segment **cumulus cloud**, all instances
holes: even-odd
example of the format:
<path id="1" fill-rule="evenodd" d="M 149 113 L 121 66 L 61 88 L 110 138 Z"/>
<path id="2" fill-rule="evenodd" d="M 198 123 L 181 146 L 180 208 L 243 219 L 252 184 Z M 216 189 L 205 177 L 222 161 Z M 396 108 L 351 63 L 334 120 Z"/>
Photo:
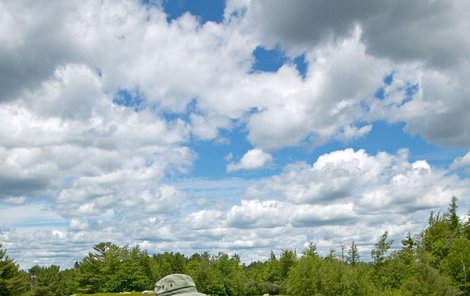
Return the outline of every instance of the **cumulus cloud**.
<path id="1" fill-rule="evenodd" d="M 249 139 L 254 145 L 263 149 L 277 149 L 288 146 L 294 146 L 311 137 L 314 142 L 322 143 L 343 131 L 343 139 L 353 139 L 365 133 L 363 125 L 356 127 L 356 121 L 362 112 L 360 107 L 362 98 L 372 93 L 386 71 L 378 62 L 365 56 L 365 49 L 358 41 L 359 35 L 352 36 L 351 40 L 308 53 L 308 60 L 311 69 L 318 69 L 310 74 L 305 82 L 292 64 L 283 66 L 277 73 L 250 73 L 250 68 L 254 61 L 252 52 L 259 44 L 255 38 L 241 29 L 240 18 L 228 18 L 224 24 L 207 23 L 201 26 L 195 18 L 188 13 L 168 25 L 164 13 L 158 6 L 146 9 L 135 2 L 126 2 L 121 5 L 114 5 L 105 1 L 99 4 L 90 2 L 86 5 L 70 2 L 65 6 L 52 4 L 51 8 L 31 7 L 21 2 L 6 5 L 6 10 L 12 14 L 22 10 L 35 11 L 37 16 L 31 26 L 35 28 L 42 26 L 61 28 L 55 35 L 54 42 L 45 43 L 51 48 L 37 47 L 15 42 L 5 56 L 5 60 L 12 60 L 9 56 L 18 52 L 27 52 L 29 56 L 43 56 L 42 50 L 59 51 L 65 54 L 51 56 L 49 65 L 33 65 L 40 68 L 28 88 L 26 82 L 8 99 L 24 96 L 33 110 L 44 114 L 80 117 L 85 120 L 93 111 L 100 112 L 101 102 L 94 100 L 98 91 L 113 94 L 121 89 L 138 90 L 143 98 L 142 104 L 160 112 L 191 112 L 189 126 L 193 135 L 198 139 L 210 140 L 218 137 L 218 130 L 230 128 L 232 120 L 244 122 L 248 119 Z M 9 77 L 15 77 L 15 81 L 27 80 L 18 69 L 11 69 Z M 26 40 L 43 40 L 30 34 L 25 27 Z M 49 17 L 56 14 L 56 9 L 63 10 L 60 18 Z M 367 75 L 354 75 L 365 68 L 369 68 Z M 340 77 L 344 82 L 341 88 L 337 87 L 336 80 Z M 187 106 L 193 102 L 197 110 L 188 110 Z M 72 50 L 62 49 L 64 43 Z M 36 96 L 44 97 L 39 101 L 35 101 Z M 260 111 L 250 115 L 251 109 Z M 20 65 L 29 65 L 28 59 Z M 267 125 L 278 128 L 266 129 Z M 50 79 L 47 85 L 42 82 Z"/>
<path id="2" fill-rule="evenodd" d="M 279 42 L 289 48 L 301 50 L 337 39 L 345 38 L 351 34 L 356 25 L 361 27 L 363 32 L 361 39 L 367 47 L 368 52 L 374 55 L 387 57 L 398 61 L 409 60 L 420 60 L 436 66 L 443 66 L 458 62 L 466 58 L 466 54 L 470 49 L 470 44 L 465 36 L 470 24 L 467 17 L 470 7 L 465 1 L 457 1 L 449 0 L 437 2 L 431 2 L 424 0 L 415 1 L 411 3 L 405 0 L 376 2 L 369 0 L 356 1 L 352 3 L 347 1 L 304 0 L 293 3 L 281 0 L 269 1 L 245 1 L 247 11 L 246 26 L 255 31 L 259 36 L 272 44 Z M 233 9 L 244 6 L 241 3 L 229 5 Z"/>
<path id="3" fill-rule="evenodd" d="M 70 221 L 69 226 L 70 230 L 74 231 L 75 230 L 86 230 L 89 226 L 87 222 L 83 222 L 78 219 L 74 218 L 73 217 Z"/>
<path id="4" fill-rule="evenodd" d="M 0 169 L 1 226 L 0 238 L 22 265 L 62 263 L 72 258 L 79 260 L 93 244 L 105 239 L 122 244 L 139 242 L 156 250 L 237 250 L 249 260 L 263 255 L 274 246 L 281 248 L 300 247 L 312 239 L 324 247 L 354 239 L 368 245 L 371 232 L 378 236 L 384 227 L 396 236 L 420 227 L 428 210 L 445 206 L 450 196 L 468 196 L 469 183 L 446 169 L 434 167 L 425 160 L 410 161 L 406 152 L 369 154 L 363 150 L 341 150 L 322 155 L 313 163 L 289 164 L 282 173 L 265 180 L 222 179 L 218 180 L 193 179 L 171 182 L 191 170 L 197 156 L 190 146 L 193 141 L 223 141 L 221 131 L 243 130 L 254 148 L 226 166 L 228 172 L 266 168 L 273 162 L 273 153 L 286 147 L 317 147 L 335 138 L 347 143 L 370 133 L 376 120 L 405 123 L 405 131 L 440 145 L 468 148 L 470 136 L 468 76 L 468 5 L 462 1 L 386 1 L 380 4 L 367 0 L 352 3 L 340 1 L 228 1 L 223 23 L 201 23 L 188 12 L 169 24 L 161 6 L 144 7 L 139 1 L 51 1 L 47 6 L 20 0 L 0 3 Z M 286 62 L 275 73 L 256 71 L 253 51 L 260 46 L 267 48 L 277 45 L 286 52 Z M 304 78 L 300 75 L 292 59 L 302 53 L 309 68 Z M 468 154 L 451 164 L 451 171 L 468 167 Z"/>
<path id="5" fill-rule="evenodd" d="M 249 118 L 248 125 L 249 130 L 248 139 L 261 148 L 275 150 L 283 147 L 294 146 L 305 143 L 309 145 L 318 146 L 336 137 L 346 141 L 365 135 L 371 129 L 367 125 L 359 124 L 358 119 L 367 117 L 367 110 L 364 106 L 366 99 L 372 97 L 383 76 L 390 70 L 389 65 L 366 55 L 364 46 L 358 40 L 360 32 L 356 31 L 352 36 L 333 45 L 326 45 L 310 51 L 305 55 L 311 70 L 303 81 L 299 76 L 297 80 L 284 79 L 278 83 L 284 87 L 278 90 L 272 98 L 277 100 L 267 104 Z M 278 75 L 286 76 L 292 69 L 286 66 L 278 70 Z M 356 75 L 365 68 L 369 69 L 366 74 Z"/>
<path id="6" fill-rule="evenodd" d="M 227 172 L 231 172 L 239 170 L 254 170 L 264 168 L 270 164 L 273 160 L 271 155 L 258 148 L 254 148 L 245 153 L 241 159 L 237 162 L 230 162 L 227 166 Z"/>
<path id="7" fill-rule="evenodd" d="M 2 218 L 0 225 L 8 222 L 8 224 L 21 226 L 32 229 L 38 229 L 44 227 L 51 227 L 48 225 L 63 225 L 67 221 L 53 210 L 52 205 L 47 203 L 42 202 L 40 203 L 15 205 L 7 208 L 3 207 L 0 210 Z"/>
<path id="8" fill-rule="evenodd" d="M 382 118 L 392 122 L 406 122 L 405 131 L 413 135 L 419 134 L 429 141 L 439 145 L 465 148 L 470 146 L 468 128 L 470 124 L 468 117 L 464 115 L 470 104 L 470 94 L 464 78 L 469 72 L 470 68 L 463 66 L 456 67 L 456 71 L 438 71 L 417 66 L 408 65 L 398 69 L 393 74 L 393 80 L 390 84 L 383 87 L 383 98 L 372 101 L 370 105 L 371 109 L 371 118 L 376 119 Z"/>
<path id="9" fill-rule="evenodd" d="M 55 2 L 51 5 L 42 5 L 38 3 L 31 4 L 26 1 L 17 1 L 13 2 L 4 2 L 0 3 L 1 17 L 1 26 L 0 39 L 3 45 L 0 51 L 0 74 L 2 78 L 0 84 L 0 102 L 13 99 L 26 88 L 35 88 L 46 78 L 52 74 L 58 65 L 79 54 L 78 49 L 74 47 L 74 42 L 62 42 L 70 37 L 67 26 L 58 26 L 67 14 L 62 13 L 73 7 L 68 3 Z"/>
<path id="10" fill-rule="evenodd" d="M 221 181 L 214 182 L 202 181 L 176 184 L 177 189 L 167 185 L 153 196 L 148 193 L 136 199 L 124 199 L 118 194 L 90 199 L 75 210 L 81 214 L 71 218 L 68 225 L 61 217 L 62 228 L 57 225 L 33 233 L 27 229 L 3 229 L 0 236 L 26 266 L 30 265 L 29 259 L 42 264 L 59 262 L 55 251 L 63 253 L 64 258 L 85 254 L 93 244 L 104 239 L 119 243 L 139 243 L 150 249 L 160 251 L 180 251 L 186 254 L 204 250 L 223 250 L 230 253 L 238 253 L 246 260 L 256 260 L 265 259 L 270 250 L 293 249 L 301 251 L 307 242 L 314 242 L 325 256 L 329 249 L 347 245 L 354 239 L 366 257 L 382 232 L 388 230 L 392 239 L 399 241 L 409 231 L 416 234 L 424 227 L 430 210 L 445 210 L 451 196 L 464 197 L 470 193 L 470 184 L 467 179 L 461 178 L 446 169 L 434 167 L 424 160 L 409 161 L 407 150 L 401 150 L 394 154 L 385 153 L 369 154 L 363 150 L 346 149 L 323 154 L 311 164 L 301 163 L 289 165 L 279 174 L 253 185 L 248 182 L 227 182 L 240 191 L 245 189 L 245 198 L 222 204 L 216 202 L 224 193 L 215 194 L 201 209 L 185 206 L 185 197 L 178 197 L 179 191 L 189 192 L 196 190 L 203 194 L 219 187 Z M 121 204 L 126 208 L 113 207 L 113 213 L 102 213 L 108 203 L 121 199 Z M 459 204 L 464 211 L 470 204 L 461 197 Z M 158 207 L 143 215 L 139 212 L 153 205 Z M 46 206 L 49 215 L 45 219 L 57 219 Z M 56 244 L 42 243 L 43 239 L 49 239 Z M 248 196 L 249 191 L 257 195 Z M 40 207 L 30 205 L 34 210 Z M 102 209 L 94 214 L 96 208 Z M 148 203 L 140 208 L 141 203 Z M 65 200 L 73 201 L 72 197 Z M 244 194 L 238 193 L 238 198 Z"/>
<path id="11" fill-rule="evenodd" d="M 285 203 L 274 201 L 260 201 L 254 200 L 252 201 L 241 201 L 241 204 L 231 208 L 227 215 L 229 225 L 241 228 L 249 227 L 247 228 L 258 227 L 262 228 L 269 227 L 274 227 L 286 225 L 288 222 L 287 217 L 290 216 L 290 212 Z"/>
<path id="12" fill-rule="evenodd" d="M 467 152 L 464 156 L 456 158 L 449 167 L 453 170 L 463 169 L 466 171 L 470 171 L 470 152 Z"/>
<path id="13" fill-rule="evenodd" d="M 203 210 L 197 211 L 191 213 L 186 217 L 182 221 L 183 224 L 190 226 L 192 230 L 210 229 L 211 227 L 220 223 L 224 214 L 222 211 L 216 210 Z"/>
<path id="14" fill-rule="evenodd" d="M 59 112 L 64 116 L 89 116 L 95 103 L 97 79 L 92 73 L 98 74 L 103 84 L 102 90 L 112 94 L 121 89 L 140 90 L 144 106 L 156 106 L 159 112 L 188 113 L 187 105 L 195 100 L 198 110 L 190 115 L 190 126 L 193 134 L 197 139 L 210 140 L 219 136 L 218 130 L 231 128 L 231 120 L 248 120 L 248 138 L 253 145 L 265 149 L 275 149 L 307 143 L 317 145 L 334 138 L 348 141 L 366 135 L 373 126 L 363 122 L 383 119 L 405 121 L 408 132 L 421 134 L 432 142 L 457 146 L 468 146 L 465 119 L 457 120 L 468 99 L 463 78 L 468 76 L 468 63 L 460 63 L 460 74 L 453 68 L 443 72 L 438 66 L 435 79 L 428 74 L 428 66 L 422 67 L 426 80 L 418 85 L 426 96 L 423 100 L 413 98 L 413 104 L 427 108 L 443 100 L 441 94 L 448 81 L 454 81 L 454 92 L 445 99 L 454 101 L 447 110 L 436 111 L 425 117 L 401 108 L 405 116 L 393 119 L 388 116 L 390 110 L 379 111 L 381 117 L 368 115 L 368 105 L 383 77 L 396 69 L 389 63 L 390 58 L 405 62 L 445 64 L 444 57 L 466 58 L 465 29 L 468 23 L 463 17 L 468 5 L 455 1 L 446 4 L 417 2 L 410 7 L 407 3 L 390 1 L 380 5 L 366 0 L 353 4 L 323 1 L 299 1 L 294 4 L 281 1 L 267 2 L 230 1 L 227 5 L 226 18 L 223 24 L 208 22 L 202 25 L 189 13 L 168 24 L 165 15 L 159 6 L 143 7 L 137 2 L 124 2 L 118 6 L 106 1 L 101 3 L 87 2 L 85 6 L 72 2 L 44 7 L 27 5 L 21 1 L 4 4 L 5 26 L 15 27 L 22 42 L 5 31 L 2 35 L 8 44 L 1 56 L 12 82 L 2 88 L 8 101 L 15 98 L 27 89 L 34 97 L 42 94 L 49 99 L 32 104 L 37 112 Z M 294 66 L 287 64 L 275 73 L 249 73 L 254 60 L 252 53 L 256 46 L 280 42 L 287 49 L 301 46 L 310 70 L 304 81 L 298 74 Z M 440 24 L 438 32 L 448 32 L 450 27 L 453 34 L 437 34 L 450 39 L 441 46 L 424 45 L 425 51 L 409 52 L 421 45 L 436 41 L 435 35 L 426 32 L 428 22 Z M 70 84 L 66 92 L 50 93 L 51 85 L 38 86 L 54 74 L 62 84 Z M 26 15 L 22 12 L 35 13 L 25 24 L 17 25 L 11 15 Z M 19 51 L 30 57 L 50 56 L 49 59 L 27 59 L 11 65 Z M 409 47 L 389 53 L 379 50 L 392 48 L 389 44 L 377 45 L 383 41 Z M 441 121 L 452 119 L 456 122 L 439 132 L 433 130 Z M 376 34 L 377 23 L 382 24 L 388 38 Z M 415 42 L 397 42 L 395 36 L 407 36 Z M 236 17 L 228 12 L 244 8 L 247 12 Z M 419 80 L 422 73 L 416 68 L 410 75 Z M 73 76 L 78 71 L 88 71 L 87 76 Z M 38 30 L 47 30 L 54 34 L 36 34 Z M 425 41 L 413 37 L 417 30 Z M 71 101 L 66 104 L 54 104 L 56 100 Z M 35 71 L 26 71 L 20 67 L 34 67 Z M 79 65 L 88 64 L 88 70 Z M 429 47 L 433 53 L 428 58 Z M 67 64 L 77 65 L 72 69 Z"/>
<path id="15" fill-rule="evenodd" d="M 388 61 L 394 64 L 387 69 L 391 72 L 406 72 L 401 78 L 397 75 L 393 82 L 396 87 L 395 97 L 402 100 L 402 104 L 384 106 L 385 102 L 367 103 L 372 104 L 374 111 L 365 115 L 349 109 L 347 114 L 355 114 L 364 120 L 387 120 L 391 122 L 405 122 L 407 133 L 421 135 L 430 142 L 440 145 L 459 147 L 469 147 L 468 134 L 470 123 L 462 112 L 467 109 L 470 96 L 466 83 L 470 67 L 467 53 L 470 49 L 470 43 L 466 36 L 470 23 L 466 16 L 470 10 L 470 5 L 464 1 L 451 0 L 436 2 L 421 0 L 410 3 L 406 1 L 387 1 L 379 3 L 367 0 L 350 3 L 346 1 L 297 1 L 293 4 L 287 1 L 278 0 L 274 1 L 230 1 L 227 10 L 246 9 L 246 16 L 242 22 L 242 27 L 247 31 L 252 32 L 260 42 L 273 46 L 280 43 L 292 57 L 302 53 L 317 58 L 314 53 L 331 44 L 337 44 L 358 34 L 358 43 L 362 45 L 369 62 L 357 67 L 356 76 L 365 78 L 363 69 L 378 69 L 370 61 L 377 58 L 384 67 Z M 317 124 L 309 128 L 299 125 L 295 128 L 295 122 L 284 119 L 288 123 L 280 131 L 285 131 L 286 140 L 282 145 L 291 145 L 300 141 L 310 134 L 323 134 L 318 132 L 322 126 Z M 363 90 L 360 83 L 355 83 L 350 92 L 333 96 L 333 100 L 341 98 L 345 102 L 347 97 L 355 93 L 361 98 L 372 97 L 370 93 Z M 355 130 L 364 133 L 368 130 L 356 127 L 348 128 L 347 122 L 336 126 L 334 133 L 340 139 Z M 280 115 L 289 116 L 288 111 L 298 104 L 294 103 L 270 111 L 272 116 Z M 339 71 L 331 81 L 342 81 L 336 85 L 341 90 L 350 79 Z M 416 84 L 416 95 L 406 94 L 407 87 L 400 88 L 403 83 Z M 299 108 L 297 118 L 312 117 L 315 113 Z M 354 61 L 364 62 L 364 58 L 357 57 L 341 61 L 348 66 Z M 318 67 L 317 59 L 308 59 L 310 70 Z M 257 130 L 254 126 L 251 131 L 251 140 L 256 143 Z M 334 63 L 335 57 L 326 58 L 327 64 Z M 267 123 L 254 117 L 254 123 Z M 333 70 L 341 70 L 342 66 L 334 66 Z M 333 90 L 338 88 L 329 86 L 326 90 Z M 354 134 L 351 138 L 359 137 L 361 133 Z M 375 72 L 373 77 L 384 76 Z M 331 101 L 323 96 L 322 102 Z M 384 109 L 375 108 L 380 104 Z M 331 106 L 326 110 L 334 110 Z M 360 103 L 357 99 L 352 102 Z M 350 119 L 350 123 L 356 122 Z"/>
<path id="16" fill-rule="evenodd" d="M 346 149 L 325 154 L 319 157 L 313 165 L 303 164 L 288 167 L 282 175 L 273 177 L 263 185 L 258 185 L 256 190 L 251 191 L 261 195 L 265 191 L 284 197 L 289 201 L 295 204 L 310 204 L 314 205 L 323 204 L 348 203 L 353 202 L 355 212 L 372 214 L 377 212 L 400 213 L 409 213 L 419 210 L 428 210 L 443 204 L 452 196 L 465 196 L 470 188 L 468 183 L 465 179 L 461 180 L 455 175 L 447 175 L 447 171 L 431 167 L 428 162 L 421 160 L 413 162 L 408 161 L 408 154 L 406 150 L 401 150 L 395 155 L 382 152 L 375 155 L 369 155 L 363 150 Z"/>

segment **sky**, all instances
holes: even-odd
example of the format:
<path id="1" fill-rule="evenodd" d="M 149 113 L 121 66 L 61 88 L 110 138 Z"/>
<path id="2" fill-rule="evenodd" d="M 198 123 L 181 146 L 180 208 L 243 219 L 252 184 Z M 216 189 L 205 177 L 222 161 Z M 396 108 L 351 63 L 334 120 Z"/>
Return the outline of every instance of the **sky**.
<path id="1" fill-rule="evenodd" d="M 88 0 L 52 1 L 0 0 L 0 243 L 21 267 L 56 264 L 66 269 L 84 257 L 98 242 L 109 241 L 122 246 L 139 244 L 151 254 L 169 251 L 190 255 L 196 252 L 239 254 L 243 262 L 268 259 L 271 251 L 294 249 L 299 254 L 310 242 L 316 244 L 321 255 L 355 241 L 365 261 L 381 234 L 387 230 L 397 249 L 407 233 L 418 235 L 425 227 L 430 211 L 445 211 L 452 196 L 458 197 L 458 216 L 466 220 L 470 205 L 470 55 L 470 2 L 465 0 L 357 0 L 255 0 Z"/>

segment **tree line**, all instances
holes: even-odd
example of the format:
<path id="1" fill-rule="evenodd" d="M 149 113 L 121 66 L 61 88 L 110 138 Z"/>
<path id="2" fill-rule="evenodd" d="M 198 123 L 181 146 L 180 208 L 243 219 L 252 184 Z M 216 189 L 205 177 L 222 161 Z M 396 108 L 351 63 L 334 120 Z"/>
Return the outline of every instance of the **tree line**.
<path id="1" fill-rule="evenodd" d="M 470 211 L 466 221 L 461 221 L 457 215 L 457 199 L 453 196 L 446 213 L 430 213 L 427 228 L 415 235 L 408 233 L 402 241 L 399 249 L 391 250 L 392 243 L 386 231 L 380 236 L 371 253 L 370 262 L 361 261 L 357 244 L 353 241 L 349 246 L 338 251 L 332 249 L 327 256 L 320 256 L 313 242 L 299 255 L 295 250 L 283 250 L 278 256 L 272 251 L 267 261 L 259 261 L 243 264 L 238 255 L 196 253 L 188 257 L 178 252 L 168 252 L 151 255 L 139 247 L 119 246 L 109 242 L 102 242 L 94 246 L 92 251 L 80 261 L 76 262 L 73 268 L 62 270 L 57 265 L 45 266 L 34 266 L 27 270 L 22 270 L 0 245 L 0 296 L 29 296 L 68 295 L 79 293 L 138 291 L 153 289 L 156 280 L 173 273 L 185 273 L 193 278 L 199 291 L 210 295 L 227 296 L 245 296 L 269 294 L 308 296 L 316 295 L 333 296 L 376 295 L 389 296 L 470 295 L 470 218 Z"/>

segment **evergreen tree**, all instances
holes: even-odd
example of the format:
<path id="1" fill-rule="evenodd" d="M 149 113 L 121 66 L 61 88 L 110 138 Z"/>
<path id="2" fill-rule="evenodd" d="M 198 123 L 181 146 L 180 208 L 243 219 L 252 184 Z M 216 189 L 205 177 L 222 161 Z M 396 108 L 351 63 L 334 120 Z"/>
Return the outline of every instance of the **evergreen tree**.
<path id="1" fill-rule="evenodd" d="M 116 273 L 122 258 L 120 255 L 122 249 L 118 246 L 109 242 L 101 242 L 93 247 L 94 251 L 89 253 L 78 265 L 77 281 L 79 286 L 79 292 L 87 293 L 108 292 L 114 292 L 118 285 L 113 280 L 112 275 Z"/>
<path id="2" fill-rule="evenodd" d="M 297 263 L 297 259 L 296 252 L 292 250 L 283 250 L 279 260 L 280 266 L 280 277 L 284 279 L 286 279 L 291 268 Z"/>
<path id="3" fill-rule="evenodd" d="M 246 288 L 247 295 L 262 295 L 270 291 L 265 291 L 264 286 L 263 273 L 267 262 L 255 261 L 251 262 L 251 263 L 244 267 L 245 284 Z"/>
<path id="4" fill-rule="evenodd" d="M 108 275 L 109 280 L 113 285 L 107 290 L 116 292 L 125 291 L 140 291 L 152 288 L 154 284 L 147 277 L 145 273 L 146 267 L 140 257 L 147 255 L 141 251 L 139 245 L 129 250 L 127 247 L 120 249 L 120 261 L 115 270 Z"/>
<path id="5" fill-rule="evenodd" d="M 270 258 L 267 263 L 266 266 L 264 274 L 264 280 L 271 283 L 278 283 L 280 280 L 280 264 L 275 255 L 273 251 L 271 251 Z"/>
<path id="6" fill-rule="evenodd" d="M 294 267 L 289 275 L 287 283 L 287 291 L 289 295 L 306 296 L 316 295 L 320 295 L 318 289 L 319 284 L 321 280 L 319 277 L 319 273 L 321 262 L 319 257 L 315 256 L 303 255 L 299 260 L 298 264 Z"/>
<path id="7" fill-rule="evenodd" d="M 453 241 L 450 247 L 449 253 L 443 262 L 442 267 L 446 274 L 450 275 L 456 282 L 461 291 L 463 291 L 465 295 L 470 295 L 470 240 L 464 237 L 461 237 Z"/>
<path id="8" fill-rule="evenodd" d="M 38 296 L 52 296 L 59 295 L 58 290 L 57 292 L 60 281 L 60 267 L 56 265 L 52 265 L 49 267 L 43 267 L 36 265 L 29 269 L 29 273 L 32 279 L 34 280 L 32 284 L 32 288 L 29 295 Z"/>
<path id="9" fill-rule="evenodd" d="M 394 241 L 388 240 L 388 233 L 387 231 L 383 233 L 379 239 L 379 241 L 375 244 L 375 248 L 371 251 L 371 256 L 373 260 L 374 264 L 378 265 L 383 264 L 383 263 L 385 259 L 385 254 L 390 248 L 393 242 Z"/>
<path id="10" fill-rule="evenodd" d="M 192 277 L 198 289 L 205 293 L 213 280 L 213 274 L 210 269 L 211 268 L 210 261 L 210 257 L 208 253 L 199 254 L 195 253 L 190 257 L 186 266 L 186 270 L 188 274 Z"/>
<path id="11" fill-rule="evenodd" d="M 447 256 L 451 239 L 452 241 L 453 234 L 446 219 L 438 214 L 435 217 L 432 211 L 428 220 L 428 227 L 424 231 L 422 237 L 422 244 L 420 247 L 421 258 L 430 263 L 434 268 L 438 268 L 440 263 Z"/>
<path id="12" fill-rule="evenodd" d="M 463 227 L 463 233 L 466 238 L 470 240 L 470 208 L 467 214 L 466 220 Z"/>
<path id="13" fill-rule="evenodd" d="M 408 232 L 405 239 L 401 241 L 402 245 L 402 248 L 400 253 L 403 259 L 405 264 L 411 264 L 414 259 L 414 249 L 417 243 L 415 241 L 412 237 L 410 232 Z"/>
<path id="14" fill-rule="evenodd" d="M 314 256 L 318 257 L 319 256 L 318 254 L 316 245 L 314 243 L 310 242 L 305 250 L 303 250 L 302 255 L 305 256 Z"/>
<path id="15" fill-rule="evenodd" d="M 446 214 L 445 217 L 449 226 L 451 231 L 458 231 L 459 229 L 460 223 L 459 218 L 457 214 L 457 207 L 458 209 L 457 202 L 457 197 L 453 196 L 450 203 Z"/>
<path id="16" fill-rule="evenodd" d="M 337 251 L 333 248 L 330 248 L 328 255 L 324 258 L 327 260 L 336 260 L 338 257 Z"/>
<path id="17" fill-rule="evenodd" d="M 75 267 L 71 269 L 67 269 L 60 272 L 60 280 L 57 287 L 56 293 L 60 296 L 66 296 L 74 294 L 76 294 L 78 290 L 78 284 L 76 279 L 77 269 L 76 270 L 77 264 Z"/>
<path id="18" fill-rule="evenodd" d="M 2 244 L 0 242 L 0 296 L 13 296 L 20 295 L 28 289 L 29 278 L 26 273 L 20 271 L 19 267 L 14 261 L 7 256 Z"/>
<path id="19" fill-rule="evenodd" d="M 350 249 L 348 250 L 347 257 L 346 256 L 347 261 L 350 265 L 355 266 L 359 261 L 360 257 L 359 252 L 357 246 L 354 241 L 352 241 Z"/>
<path id="20" fill-rule="evenodd" d="M 413 239 L 410 232 L 408 232 L 405 239 L 401 241 L 403 248 L 403 249 L 412 250 L 416 244 L 416 243 Z"/>
<path id="21" fill-rule="evenodd" d="M 265 282 L 265 290 L 270 294 L 278 294 L 281 285 L 280 264 L 279 260 L 276 257 L 273 251 L 271 251 L 270 255 L 270 259 L 267 261 L 263 275 L 263 278 Z"/>

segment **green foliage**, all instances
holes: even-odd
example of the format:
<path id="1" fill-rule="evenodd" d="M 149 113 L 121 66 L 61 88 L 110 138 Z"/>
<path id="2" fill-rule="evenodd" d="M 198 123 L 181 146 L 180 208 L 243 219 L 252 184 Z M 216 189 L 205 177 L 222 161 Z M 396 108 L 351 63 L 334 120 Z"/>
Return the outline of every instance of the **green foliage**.
<path id="1" fill-rule="evenodd" d="M 457 202 L 457 197 L 453 196 L 449 205 L 448 210 L 445 216 L 446 221 L 451 231 L 458 231 L 460 227 L 460 223 L 459 218 L 457 214 L 457 207 L 458 209 Z"/>
<path id="2" fill-rule="evenodd" d="M 280 277 L 283 278 L 287 278 L 289 272 L 292 267 L 294 267 L 297 262 L 297 259 L 295 251 L 291 250 L 283 250 L 281 256 L 279 260 L 279 267 Z"/>
<path id="3" fill-rule="evenodd" d="M 56 294 L 59 295 L 71 295 L 77 292 L 79 287 L 76 278 L 77 271 L 74 267 L 74 269 L 67 269 L 60 272 L 60 280 L 57 287 Z"/>
<path id="4" fill-rule="evenodd" d="M 466 294 L 470 296 L 470 240 L 464 237 L 461 237 L 454 240 L 450 246 L 449 253 L 442 264 L 442 269 L 455 280 L 461 290 L 466 292 Z"/>
<path id="5" fill-rule="evenodd" d="M 450 279 L 440 274 L 437 270 L 426 264 L 419 263 L 413 268 L 413 272 L 404 277 L 400 290 L 403 295 L 424 296 L 449 296 L 458 295 L 457 290 L 453 286 Z"/>
<path id="6" fill-rule="evenodd" d="M 124 294 L 118 293 L 95 293 L 93 294 L 74 294 L 77 296 L 86 296 L 90 295 L 95 296 L 121 296 Z M 143 294 L 140 292 L 131 292 L 131 294 L 127 294 L 125 295 L 132 296 L 140 296 Z"/>
<path id="7" fill-rule="evenodd" d="M 338 260 L 322 259 L 317 256 L 304 255 L 300 259 L 298 263 L 289 275 L 288 284 L 288 294 L 301 296 L 320 295 L 331 296 L 336 295 L 340 296 L 345 295 L 376 295 L 377 290 L 367 278 L 366 266 L 357 264 L 354 268 Z"/>
<path id="8" fill-rule="evenodd" d="M 409 265 L 410 264 L 415 260 L 415 247 L 418 245 L 412 237 L 410 232 L 408 232 L 406 237 L 402 242 L 402 248 L 400 252 L 401 257 L 405 264 Z"/>
<path id="9" fill-rule="evenodd" d="M 264 273 L 264 279 L 266 282 L 273 283 L 279 283 L 281 279 L 280 274 L 280 263 L 277 259 L 274 253 L 274 252 L 271 251 L 270 259 L 268 261 L 265 268 Z"/>
<path id="10" fill-rule="evenodd" d="M 305 250 L 303 250 L 302 255 L 305 256 L 319 256 L 316 245 L 314 243 L 310 242 Z"/>
<path id="11" fill-rule="evenodd" d="M 187 259 L 180 253 L 176 253 L 167 252 L 160 254 L 156 254 L 152 256 L 151 269 L 151 274 L 153 278 L 161 278 L 167 275 L 175 273 L 185 273 L 186 269 Z"/>
<path id="12" fill-rule="evenodd" d="M 382 234 L 382 235 L 379 240 L 375 245 L 375 247 L 371 252 L 371 258 L 372 258 L 375 265 L 379 265 L 383 264 L 385 259 L 385 255 L 388 251 L 392 245 L 393 241 L 388 240 L 388 233 L 387 231 Z"/>
<path id="13" fill-rule="evenodd" d="M 463 227 L 463 233 L 464 237 L 465 237 L 470 240 L 470 208 L 467 214 L 467 219 L 464 224 Z"/>
<path id="14" fill-rule="evenodd" d="M 350 247 L 350 248 L 348 251 L 346 259 L 348 263 L 352 265 L 353 266 L 357 264 L 359 262 L 360 258 L 359 252 L 357 246 L 353 240 Z"/>
<path id="15" fill-rule="evenodd" d="M 447 211 L 442 216 L 431 213 L 428 223 L 428 228 L 424 230 L 422 242 L 419 246 L 419 256 L 422 262 L 428 263 L 442 274 L 449 276 L 464 295 L 470 295 L 470 281 L 468 267 L 470 264 L 470 247 L 469 240 L 467 233 L 469 225 L 469 221 L 461 222 L 456 212 L 457 208 L 457 198 L 453 197 L 452 198 Z"/>
<path id="16" fill-rule="evenodd" d="M 269 292 L 265 287 L 265 283 L 263 279 L 263 273 L 265 269 L 266 262 L 253 261 L 248 266 L 244 266 L 245 286 L 245 290 L 247 295 L 262 295 Z"/>
<path id="17" fill-rule="evenodd" d="M 321 285 L 320 277 L 319 273 L 321 268 L 321 261 L 319 257 L 310 255 L 303 255 L 300 259 L 297 265 L 291 272 L 288 279 L 287 289 L 289 294 L 292 295 L 304 296 L 311 295 L 316 295 Z"/>
<path id="18" fill-rule="evenodd" d="M 19 295 L 24 292 L 28 289 L 28 277 L 26 273 L 20 271 L 18 265 L 11 259 L 6 255 L 6 251 L 3 248 L 0 242 L 0 296 L 12 296 Z"/>
<path id="19" fill-rule="evenodd" d="M 57 292 L 60 280 L 60 272 L 59 274 L 60 267 L 56 265 L 52 265 L 49 267 L 41 267 L 35 264 L 29 271 L 30 276 L 32 280 L 32 288 L 27 295 L 36 296 L 51 296 L 58 295 Z"/>
<path id="20" fill-rule="evenodd" d="M 216 256 L 211 256 L 207 253 L 195 254 L 190 258 L 187 267 L 188 274 L 192 277 L 200 291 L 211 295 L 230 296 L 246 295 L 245 290 L 246 286 L 243 282 L 242 278 L 243 272 L 239 257 L 236 255 L 230 257 L 226 254 L 220 253 Z"/>
<path id="21" fill-rule="evenodd" d="M 96 251 L 90 253 L 78 264 L 77 273 L 78 291 L 84 293 L 108 292 L 131 291 L 138 291 L 153 288 L 154 279 L 148 277 L 152 275 L 150 261 L 146 252 L 140 250 L 139 246 L 129 249 L 127 246 L 122 248 L 109 242 L 103 242 L 98 244 L 93 249 Z"/>

